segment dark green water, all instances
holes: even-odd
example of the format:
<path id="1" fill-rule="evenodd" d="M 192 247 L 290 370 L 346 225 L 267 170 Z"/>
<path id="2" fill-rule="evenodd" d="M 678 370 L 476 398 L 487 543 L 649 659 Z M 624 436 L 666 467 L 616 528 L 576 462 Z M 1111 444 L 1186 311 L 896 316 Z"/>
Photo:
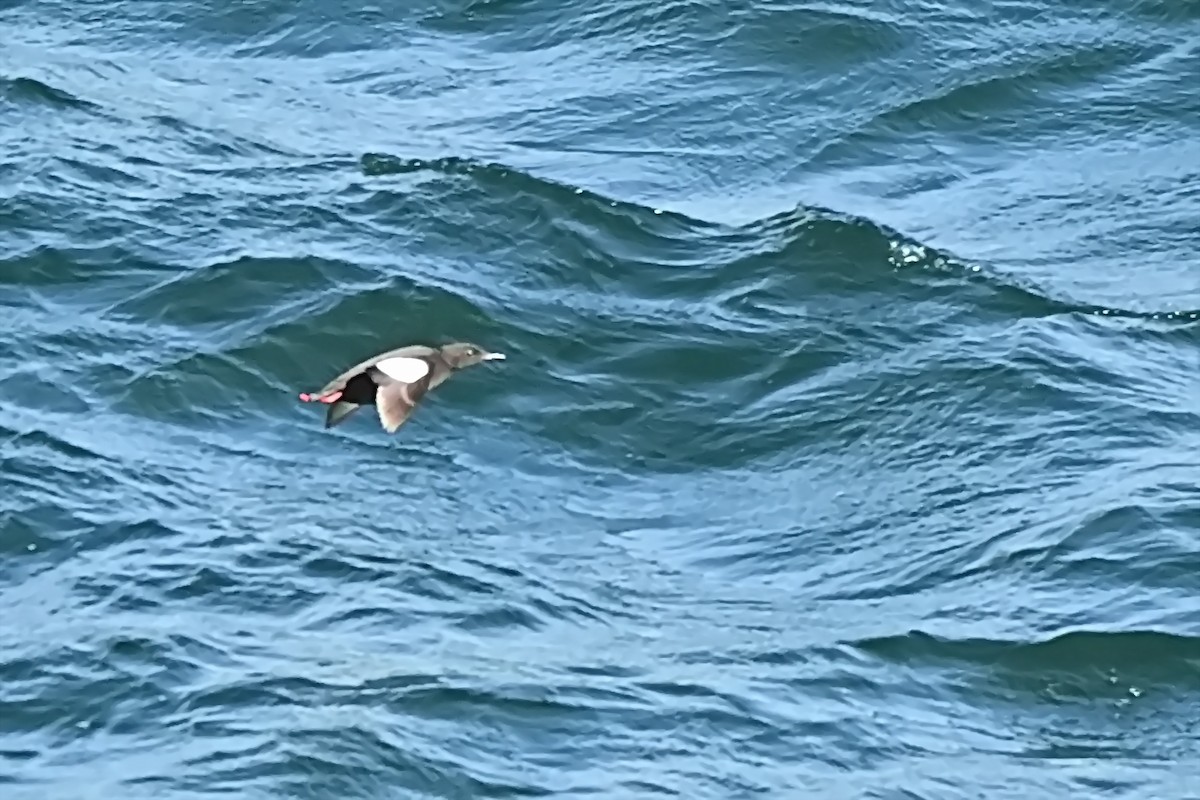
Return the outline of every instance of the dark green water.
<path id="1" fill-rule="evenodd" d="M 124 2 L 0 2 L 0 799 L 602 797 L 916 799 L 1200 798 L 1200 5 L 1187 0 L 969 3 L 419 2 L 410 4 Z M 378 349 L 467 338 L 510 356 L 446 383 L 393 438 L 367 412 L 331 432 L 296 396 Z"/>

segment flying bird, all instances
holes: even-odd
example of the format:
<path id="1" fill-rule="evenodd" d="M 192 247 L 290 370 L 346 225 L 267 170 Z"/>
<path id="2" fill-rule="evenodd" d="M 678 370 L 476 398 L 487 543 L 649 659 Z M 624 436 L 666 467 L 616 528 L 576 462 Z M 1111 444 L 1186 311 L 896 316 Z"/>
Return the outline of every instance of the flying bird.
<path id="1" fill-rule="evenodd" d="M 299 399 L 304 402 L 319 402 L 328 405 L 324 428 L 333 428 L 363 406 L 374 404 L 382 426 L 390 435 L 407 421 L 422 398 L 456 372 L 486 361 L 506 359 L 504 353 L 490 352 L 476 345 L 464 342 L 448 344 L 436 348 L 423 345 L 411 345 L 381 353 L 355 365 L 331 380 L 315 393 L 300 393 Z"/>

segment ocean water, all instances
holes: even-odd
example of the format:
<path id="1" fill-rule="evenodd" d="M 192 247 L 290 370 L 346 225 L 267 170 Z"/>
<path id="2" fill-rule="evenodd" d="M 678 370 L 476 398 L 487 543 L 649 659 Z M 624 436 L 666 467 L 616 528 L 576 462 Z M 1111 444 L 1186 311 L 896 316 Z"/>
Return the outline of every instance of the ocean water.
<path id="1" fill-rule="evenodd" d="M 12 0 L 0 3 L 0 790 L 3 800 L 263 798 L 861 798 L 867 800 L 1200 799 L 1200 6 L 1187 0 L 950 3 L 433 0 L 397 4 Z M 298 398 L 358 359 L 404 343 L 470 340 L 509 355 L 439 387 L 394 437 L 367 410 L 332 431 Z"/>

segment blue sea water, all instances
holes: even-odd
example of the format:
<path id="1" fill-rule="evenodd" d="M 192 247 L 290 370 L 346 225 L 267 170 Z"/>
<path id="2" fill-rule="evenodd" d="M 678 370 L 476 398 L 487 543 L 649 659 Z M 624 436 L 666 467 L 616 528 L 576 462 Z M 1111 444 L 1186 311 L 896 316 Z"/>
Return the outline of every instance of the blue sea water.
<path id="1" fill-rule="evenodd" d="M 771 2 L 431 0 L 409 4 L 14 1 L 0 11 L 0 798 L 807 798 L 920 799 L 1200 798 L 1200 30 L 1194 2 Z M 331 431 L 297 396 L 380 349 L 469 339 L 509 357 L 453 377 L 392 437 L 366 411 Z"/>

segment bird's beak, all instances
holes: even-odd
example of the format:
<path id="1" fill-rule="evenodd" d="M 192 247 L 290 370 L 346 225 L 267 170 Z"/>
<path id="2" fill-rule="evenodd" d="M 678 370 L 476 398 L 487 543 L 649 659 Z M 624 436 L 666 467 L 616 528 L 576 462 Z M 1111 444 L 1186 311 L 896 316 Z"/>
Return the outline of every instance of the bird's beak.
<path id="1" fill-rule="evenodd" d="M 505 360 L 507 356 L 503 353 L 498 353 L 492 352 L 487 354 L 483 358 L 483 360 Z"/>

